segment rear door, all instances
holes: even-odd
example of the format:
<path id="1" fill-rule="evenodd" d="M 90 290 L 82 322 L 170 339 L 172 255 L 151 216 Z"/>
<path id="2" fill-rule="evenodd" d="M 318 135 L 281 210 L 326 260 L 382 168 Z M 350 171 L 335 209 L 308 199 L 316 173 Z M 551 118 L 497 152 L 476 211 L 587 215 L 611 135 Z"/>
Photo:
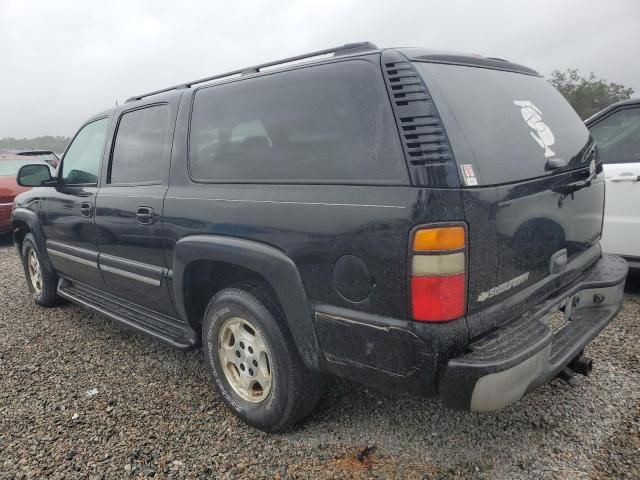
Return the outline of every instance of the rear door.
<path id="1" fill-rule="evenodd" d="M 606 184 L 606 198 L 602 245 L 604 250 L 627 257 L 640 258 L 640 218 L 637 212 L 637 207 L 640 203 L 640 106 L 619 107 L 608 115 L 590 126 L 591 133 L 598 145 L 600 156 L 603 162 Z"/>
<path id="2" fill-rule="evenodd" d="M 564 98 L 541 77 L 531 74 L 473 66 L 416 62 L 417 66 L 431 92 L 446 129 L 459 169 L 470 246 L 468 300 L 468 313 L 479 310 L 549 277 L 556 277 L 579 264 L 589 263 L 599 254 L 597 245 L 601 234 L 604 193 L 603 177 L 597 174 L 593 145 L 586 127 Z"/>
<path id="3" fill-rule="evenodd" d="M 164 198 L 168 185 L 169 164 L 178 97 L 173 96 L 169 100 L 135 107 L 122 112 L 114 120 L 114 133 L 107 167 L 103 173 L 103 185 L 96 199 L 96 227 L 100 257 L 100 265 L 108 291 L 117 297 L 164 314 L 173 315 L 174 311 L 167 285 L 167 271 L 164 252 L 162 215 Z"/>

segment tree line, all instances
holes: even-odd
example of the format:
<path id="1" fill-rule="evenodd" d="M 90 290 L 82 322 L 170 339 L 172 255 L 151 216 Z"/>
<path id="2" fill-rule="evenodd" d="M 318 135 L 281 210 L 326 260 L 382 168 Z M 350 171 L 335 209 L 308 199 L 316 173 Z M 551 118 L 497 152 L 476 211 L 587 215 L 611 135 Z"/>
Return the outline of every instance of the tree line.
<path id="1" fill-rule="evenodd" d="M 585 120 L 604 108 L 616 102 L 629 99 L 633 95 L 634 90 L 618 83 L 612 82 L 599 78 L 592 72 L 588 76 L 584 76 L 576 69 L 568 69 L 564 72 L 556 70 L 551 73 L 550 83 L 561 92 L 583 120 Z"/>
<path id="2" fill-rule="evenodd" d="M 60 136 L 39 136 L 41 137 L 29 138 L 19 138 L 7 137 L 0 139 L 0 150 L 5 149 L 36 149 L 49 150 L 58 153 L 63 153 L 70 140 L 70 137 Z"/>

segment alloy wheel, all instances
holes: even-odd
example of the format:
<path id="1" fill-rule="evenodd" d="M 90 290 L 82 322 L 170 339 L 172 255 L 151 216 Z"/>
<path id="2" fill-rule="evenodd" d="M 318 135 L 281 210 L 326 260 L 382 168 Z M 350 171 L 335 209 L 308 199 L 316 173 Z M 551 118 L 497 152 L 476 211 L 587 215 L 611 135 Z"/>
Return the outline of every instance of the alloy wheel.
<path id="1" fill-rule="evenodd" d="M 40 264 L 35 250 L 30 249 L 28 253 L 27 259 L 27 263 L 29 274 L 29 278 L 32 286 L 36 294 L 41 294 L 43 285 L 42 274 Z"/>
<path id="2" fill-rule="evenodd" d="M 220 363 L 226 379 L 236 394 L 246 401 L 253 403 L 260 403 L 266 399 L 271 389 L 273 374 L 269 351 L 263 340 L 256 330 L 247 320 L 237 317 L 233 317 L 226 320 L 219 331 L 218 340 L 218 354 Z"/>

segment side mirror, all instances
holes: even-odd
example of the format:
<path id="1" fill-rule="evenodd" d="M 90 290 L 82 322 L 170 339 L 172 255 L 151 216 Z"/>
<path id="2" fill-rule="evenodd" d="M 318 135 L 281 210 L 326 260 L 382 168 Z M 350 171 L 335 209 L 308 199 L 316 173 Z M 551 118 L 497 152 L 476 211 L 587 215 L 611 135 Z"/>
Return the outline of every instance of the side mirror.
<path id="1" fill-rule="evenodd" d="M 18 185 L 28 187 L 36 187 L 43 186 L 44 183 L 52 181 L 51 171 L 48 165 L 40 164 L 23 165 L 18 172 L 17 177 L 17 181 Z"/>

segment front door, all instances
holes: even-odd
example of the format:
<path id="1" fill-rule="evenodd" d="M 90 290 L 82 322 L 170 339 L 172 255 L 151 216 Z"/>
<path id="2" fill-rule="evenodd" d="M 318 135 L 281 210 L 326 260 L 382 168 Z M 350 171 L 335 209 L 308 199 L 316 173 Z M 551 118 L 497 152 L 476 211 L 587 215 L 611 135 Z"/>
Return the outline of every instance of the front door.
<path id="1" fill-rule="evenodd" d="M 69 279 L 87 284 L 99 288 L 105 288 L 98 266 L 98 254 L 94 223 L 95 199 L 98 186 L 98 174 L 103 153 L 109 118 L 101 118 L 87 123 L 79 130 L 66 152 L 59 170 L 57 188 L 51 190 L 43 200 L 41 224 L 46 241 L 46 248 L 50 259 L 55 269 Z"/>
<path id="2" fill-rule="evenodd" d="M 640 217 L 637 210 L 640 203 L 640 106 L 619 108 L 591 127 L 591 132 L 598 145 L 604 168 L 606 187 L 605 213 L 603 229 L 602 246 L 605 251 L 634 259 L 640 259 Z"/>
<path id="3" fill-rule="evenodd" d="M 123 111 L 115 123 L 111 152 L 107 169 L 103 173 L 103 183 L 96 200 L 96 225 L 100 256 L 99 262 L 108 291 L 119 298 L 166 315 L 175 315 L 168 286 L 168 273 L 164 252 L 162 215 L 164 196 L 168 187 L 169 161 L 177 105 L 172 102 L 158 103 Z"/>

